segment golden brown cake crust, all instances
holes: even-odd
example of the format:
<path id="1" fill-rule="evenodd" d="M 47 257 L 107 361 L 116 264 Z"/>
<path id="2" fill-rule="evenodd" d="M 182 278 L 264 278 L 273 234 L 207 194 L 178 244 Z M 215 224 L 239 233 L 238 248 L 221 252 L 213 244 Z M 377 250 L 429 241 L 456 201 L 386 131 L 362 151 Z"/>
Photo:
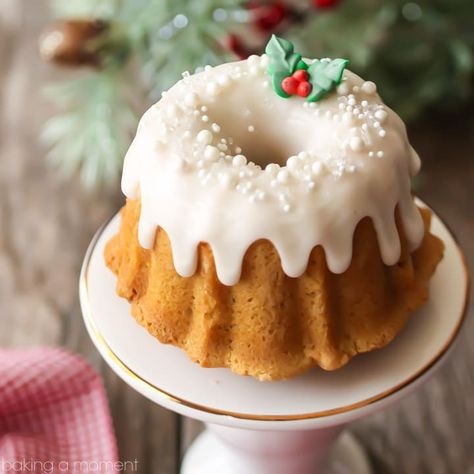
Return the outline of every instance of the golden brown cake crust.
<path id="1" fill-rule="evenodd" d="M 409 253 L 400 223 L 397 219 L 402 245 L 401 258 L 396 265 L 386 266 L 382 261 L 375 231 L 369 217 L 359 222 L 354 235 L 352 263 L 343 274 L 333 274 L 328 270 L 323 249 L 317 246 L 311 253 L 306 272 L 300 278 L 289 278 L 282 270 L 278 254 L 270 241 L 256 241 L 245 254 L 240 282 L 233 286 L 224 286 L 217 278 L 212 252 L 207 244 L 201 243 L 198 250 L 198 269 L 193 277 L 183 278 L 174 269 L 170 244 L 165 232 L 158 228 L 153 249 L 143 249 L 138 242 L 139 201 L 128 200 L 122 210 L 120 232 L 107 243 L 105 251 L 106 264 L 117 276 L 117 293 L 130 301 L 134 318 L 160 341 L 182 347 L 192 360 L 206 367 L 227 367 L 238 374 L 251 375 L 261 380 L 276 380 L 291 377 L 316 365 L 330 371 L 345 365 L 354 355 L 386 346 L 401 330 L 411 313 L 425 303 L 428 297 L 428 283 L 443 254 L 443 243 L 429 232 L 431 212 L 420 208 L 425 225 L 425 237 L 416 252 Z"/>

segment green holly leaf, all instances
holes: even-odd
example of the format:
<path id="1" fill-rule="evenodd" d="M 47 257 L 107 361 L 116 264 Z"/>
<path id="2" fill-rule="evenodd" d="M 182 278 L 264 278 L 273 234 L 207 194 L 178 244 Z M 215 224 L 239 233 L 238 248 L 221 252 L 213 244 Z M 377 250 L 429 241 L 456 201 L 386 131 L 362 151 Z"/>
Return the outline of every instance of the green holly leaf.
<path id="1" fill-rule="evenodd" d="M 285 74 L 285 77 L 290 76 L 295 71 L 298 64 L 302 58 L 300 54 L 294 52 L 294 47 L 292 43 L 286 39 L 280 38 L 273 34 L 265 49 L 265 53 L 269 56 L 270 61 L 268 70 L 269 74 Z"/>
<path id="2" fill-rule="evenodd" d="M 314 102 L 319 100 L 341 82 L 344 70 L 349 62 L 347 59 L 342 59 L 338 58 L 330 61 L 326 61 L 316 60 L 309 66 L 308 71 L 310 75 L 310 82 L 312 86 L 312 90 L 307 99 L 308 102 Z"/>

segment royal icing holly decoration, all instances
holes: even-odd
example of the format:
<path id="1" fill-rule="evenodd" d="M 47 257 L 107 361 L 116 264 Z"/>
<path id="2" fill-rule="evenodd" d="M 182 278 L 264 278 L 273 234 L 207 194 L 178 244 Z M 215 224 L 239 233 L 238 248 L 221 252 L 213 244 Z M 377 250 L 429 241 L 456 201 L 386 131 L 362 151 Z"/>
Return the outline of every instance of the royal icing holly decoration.
<path id="1" fill-rule="evenodd" d="M 271 76 L 272 80 L 272 86 L 275 91 L 280 97 L 287 98 L 296 95 L 303 97 L 309 102 L 314 102 L 319 100 L 341 82 L 344 70 L 349 62 L 347 59 L 319 60 L 315 60 L 311 64 L 307 64 L 302 58 L 301 54 L 295 53 L 293 44 L 289 41 L 273 35 L 267 45 L 265 51 L 269 58 L 269 63 L 268 72 Z"/>

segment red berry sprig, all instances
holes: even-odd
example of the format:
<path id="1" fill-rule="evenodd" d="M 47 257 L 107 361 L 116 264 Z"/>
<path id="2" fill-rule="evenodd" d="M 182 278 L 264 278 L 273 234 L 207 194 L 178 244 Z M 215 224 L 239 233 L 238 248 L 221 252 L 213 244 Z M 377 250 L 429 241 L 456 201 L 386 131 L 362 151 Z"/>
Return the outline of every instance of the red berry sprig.
<path id="1" fill-rule="evenodd" d="M 309 76 L 308 72 L 304 69 L 297 69 L 292 75 L 287 77 L 283 79 L 281 83 L 281 87 L 284 92 L 290 96 L 295 94 L 303 97 L 307 97 L 311 93 L 312 87 L 309 81 Z"/>

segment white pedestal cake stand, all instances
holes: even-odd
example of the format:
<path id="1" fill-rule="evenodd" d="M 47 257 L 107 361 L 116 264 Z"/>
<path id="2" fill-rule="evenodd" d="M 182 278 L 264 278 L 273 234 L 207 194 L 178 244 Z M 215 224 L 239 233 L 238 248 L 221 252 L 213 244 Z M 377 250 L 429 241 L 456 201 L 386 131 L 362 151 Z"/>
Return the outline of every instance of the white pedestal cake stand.
<path id="1" fill-rule="evenodd" d="M 80 295 L 85 324 L 95 345 L 112 369 L 133 388 L 156 403 L 176 412 L 205 422 L 208 429 L 201 434 L 188 450 L 182 465 L 181 474 L 313 474 L 321 472 L 363 474 L 371 472 L 366 456 L 355 440 L 345 433 L 334 443 L 345 424 L 384 408 L 408 394 L 425 381 L 440 367 L 461 328 L 467 302 L 468 274 L 462 253 L 449 231 L 439 218 L 434 215 L 432 231 L 443 239 L 446 247 L 445 255 L 432 280 L 430 300 L 421 311 L 414 315 L 402 333 L 387 348 L 357 357 L 345 367 L 335 372 L 327 372 L 317 369 L 287 381 L 277 382 L 259 382 L 249 377 L 238 376 L 225 369 L 205 369 L 191 362 L 182 350 L 159 343 L 130 317 L 129 304 L 115 294 L 115 276 L 105 267 L 103 257 L 104 244 L 117 232 L 119 220 L 116 215 L 94 238 L 87 253 L 81 274 Z M 331 462 L 326 461 L 328 452 Z"/>

